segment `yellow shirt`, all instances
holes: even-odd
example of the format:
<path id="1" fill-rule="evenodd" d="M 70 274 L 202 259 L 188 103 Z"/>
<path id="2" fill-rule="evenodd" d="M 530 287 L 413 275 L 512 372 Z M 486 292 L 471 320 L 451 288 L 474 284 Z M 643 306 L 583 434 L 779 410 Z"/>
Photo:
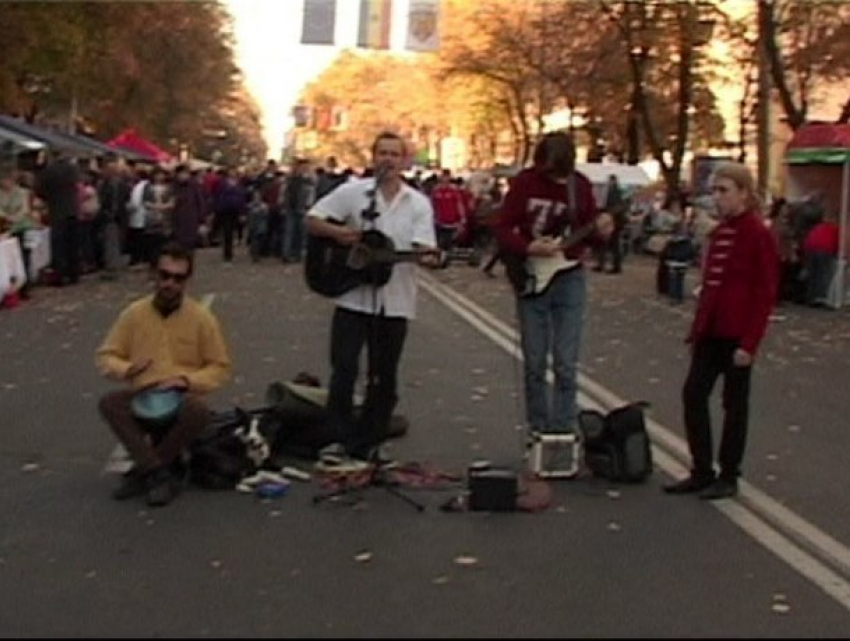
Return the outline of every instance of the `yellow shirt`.
<path id="1" fill-rule="evenodd" d="M 183 376 L 188 380 L 190 392 L 205 393 L 219 388 L 230 376 L 231 362 L 218 322 L 213 314 L 204 306 L 192 299 L 184 297 L 180 308 L 164 318 L 153 305 L 153 295 L 149 295 L 131 304 L 121 313 L 96 353 L 96 364 L 102 374 L 113 379 L 124 380 L 131 364 L 152 360 L 151 366 L 132 380 L 133 387 L 139 389 L 173 377 Z"/>

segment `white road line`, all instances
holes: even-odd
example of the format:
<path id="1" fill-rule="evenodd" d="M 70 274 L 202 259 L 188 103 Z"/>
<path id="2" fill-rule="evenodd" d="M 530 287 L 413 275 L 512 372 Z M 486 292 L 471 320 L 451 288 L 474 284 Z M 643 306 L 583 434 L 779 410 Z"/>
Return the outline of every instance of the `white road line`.
<path id="1" fill-rule="evenodd" d="M 835 539 L 742 479 L 738 499 L 734 501 L 722 501 L 711 504 L 749 535 L 844 606 L 850 611 L 850 584 L 841 575 L 850 576 L 850 550 Z M 426 273 L 420 282 L 426 291 L 515 358 L 521 360 L 516 331 L 507 324 Z M 686 474 L 689 457 L 685 443 L 668 428 L 651 419 L 647 419 L 647 426 L 653 445 L 653 454 L 657 466 L 674 478 Z M 600 409 L 617 407 L 628 402 L 585 375 L 579 374 L 579 401 L 583 407 Z"/>

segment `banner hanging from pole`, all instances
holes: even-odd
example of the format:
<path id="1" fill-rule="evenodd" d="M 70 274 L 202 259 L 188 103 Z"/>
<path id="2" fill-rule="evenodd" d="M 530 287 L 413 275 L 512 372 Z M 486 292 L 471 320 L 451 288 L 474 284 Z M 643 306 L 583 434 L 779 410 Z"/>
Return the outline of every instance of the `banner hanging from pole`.
<path id="1" fill-rule="evenodd" d="M 414 51 L 436 51 L 439 47 L 439 0 L 410 0 L 406 40 L 406 49 Z"/>
<path id="2" fill-rule="evenodd" d="M 303 22 L 301 44 L 333 45 L 335 41 L 336 6 L 338 0 L 304 0 Z"/>
<path id="3" fill-rule="evenodd" d="M 360 47 L 386 50 L 390 48 L 390 32 L 392 8 L 392 0 L 361 0 L 360 9 L 360 17 L 357 44 Z"/>

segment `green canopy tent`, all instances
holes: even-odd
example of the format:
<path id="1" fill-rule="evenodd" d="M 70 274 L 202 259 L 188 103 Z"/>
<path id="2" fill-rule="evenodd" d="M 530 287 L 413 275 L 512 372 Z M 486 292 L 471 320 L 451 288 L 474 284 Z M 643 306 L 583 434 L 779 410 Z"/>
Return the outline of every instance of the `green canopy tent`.
<path id="1" fill-rule="evenodd" d="M 831 300 L 833 307 L 843 307 L 848 301 L 846 289 L 848 247 L 850 243 L 848 224 L 850 216 L 850 124 L 811 123 L 803 126 L 797 130 L 786 148 L 785 161 L 788 169 L 786 197 L 791 200 L 815 191 L 823 193 L 828 214 L 835 215 L 839 223 L 839 251 L 837 259 L 837 267 L 832 289 Z"/>

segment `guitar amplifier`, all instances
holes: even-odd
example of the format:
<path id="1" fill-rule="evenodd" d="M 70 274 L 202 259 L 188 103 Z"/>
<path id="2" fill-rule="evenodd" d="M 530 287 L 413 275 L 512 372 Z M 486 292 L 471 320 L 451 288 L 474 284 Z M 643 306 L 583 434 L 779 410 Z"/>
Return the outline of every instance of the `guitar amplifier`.
<path id="1" fill-rule="evenodd" d="M 542 478 L 574 478 L 579 472 L 582 448 L 581 443 L 577 435 L 573 433 L 548 433 L 532 432 L 528 444 L 528 449 L 526 454 L 529 470 Z"/>

